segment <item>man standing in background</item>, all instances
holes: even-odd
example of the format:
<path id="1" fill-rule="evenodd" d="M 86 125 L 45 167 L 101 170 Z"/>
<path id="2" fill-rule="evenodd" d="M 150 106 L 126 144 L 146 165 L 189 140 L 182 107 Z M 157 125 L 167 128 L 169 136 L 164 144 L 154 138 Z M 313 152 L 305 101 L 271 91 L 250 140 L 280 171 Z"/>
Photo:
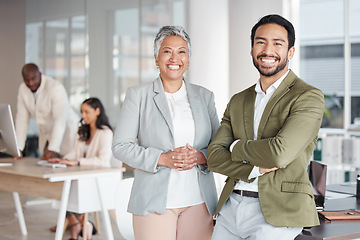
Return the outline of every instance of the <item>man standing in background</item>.
<path id="1" fill-rule="evenodd" d="M 22 74 L 24 82 L 20 85 L 17 100 L 17 112 L 15 122 L 15 127 L 21 156 L 25 145 L 30 117 L 34 117 L 39 128 L 39 149 L 43 154 L 41 159 L 47 159 L 60 156 L 70 151 L 75 139 L 78 126 L 79 118 L 69 103 L 68 96 L 64 87 L 61 83 L 47 76 L 43 75 L 39 70 L 38 66 L 32 63 L 28 63 L 22 69 Z"/>

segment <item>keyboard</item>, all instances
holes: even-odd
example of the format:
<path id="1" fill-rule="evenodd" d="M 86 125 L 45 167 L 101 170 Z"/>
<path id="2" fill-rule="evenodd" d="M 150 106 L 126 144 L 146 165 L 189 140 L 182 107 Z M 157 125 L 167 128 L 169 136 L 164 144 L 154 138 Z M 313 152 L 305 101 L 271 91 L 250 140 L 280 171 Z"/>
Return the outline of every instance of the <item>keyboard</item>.
<path id="1" fill-rule="evenodd" d="M 49 167 L 56 168 L 65 168 L 68 166 L 64 164 L 51 163 L 46 160 L 41 160 L 37 162 L 37 165 Z"/>

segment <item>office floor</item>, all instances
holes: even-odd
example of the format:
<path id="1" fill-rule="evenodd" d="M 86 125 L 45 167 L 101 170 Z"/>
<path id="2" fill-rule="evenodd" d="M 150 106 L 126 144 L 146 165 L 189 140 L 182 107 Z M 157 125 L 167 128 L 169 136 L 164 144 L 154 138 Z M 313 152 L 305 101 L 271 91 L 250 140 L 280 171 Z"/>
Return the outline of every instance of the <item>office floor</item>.
<path id="1" fill-rule="evenodd" d="M 49 228 L 56 224 L 59 210 L 52 207 L 51 200 L 22 195 L 20 197 L 23 208 L 24 215 L 28 233 L 28 236 L 22 236 L 17 216 L 12 193 L 8 192 L 0 191 L 0 240 L 47 240 L 55 238 L 55 233 L 49 231 Z M 119 231 L 113 218 L 110 216 L 114 238 L 117 240 L 124 240 Z M 93 240 L 106 240 L 105 225 L 101 224 L 101 234 L 93 235 Z M 123 178 L 133 177 L 133 171 L 127 170 L 124 174 Z M 70 239 L 70 231 L 66 231 L 64 235 L 63 239 Z M 93 220 L 93 214 L 90 214 L 88 219 Z M 102 219 L 102 214 L 100 214 L 100 223 L 104 222 Z M 83 240 L 80 236 L 79 239 Z"/>
<path id="2" fill-rule="evenodd" d="M 53 209 L 49 200 L 20 195 L 26 224 L 27 225 L 28 235 L 24 237 L 21 233 L 19 223 L 16 214 L 12 193 L 0 191 L 0 240 L 45 240 L 54 239 L 55 233 L 49 231 L 49 228 L 57 223 L 58 209 Z M 117 228 L 115 221 L 111 218 L 112 227 L 114 236 L 114 239 L 123 240 L 121 235 Z M 106 235 L 104 227 L 104 224 L 101 224 L 101 234 L 93 236 L 93 240 L 106 240 Z M 70 239 L 70 231 L 67 231 L 62 239 Z M 93 214 L 88 215 L 91 221 L 93 218 Z M 100 223 L 102 218 L 100 213 Z"/>

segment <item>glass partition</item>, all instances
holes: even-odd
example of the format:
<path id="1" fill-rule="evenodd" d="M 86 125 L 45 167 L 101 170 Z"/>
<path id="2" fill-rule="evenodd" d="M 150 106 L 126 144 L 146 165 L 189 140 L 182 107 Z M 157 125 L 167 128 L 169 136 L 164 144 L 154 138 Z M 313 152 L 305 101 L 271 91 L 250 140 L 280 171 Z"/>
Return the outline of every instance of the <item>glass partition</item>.
<path id="1" fill-rule="evenodd" d="M 360 15 L 358 14 L 360 9 L 360 1 L 352 0 L 301 0 L 299 17 L 300 23 L 299 36 L 301 52 L 300 70 L 300 74 L 306 81 L 322 90 L 326 97 L 326 113 L 323 120 L 322 128 L 342 128 L 360 129 L 360 40 Z M 345 54 L 345 46 L 348 44 L 350 48 L 350 55 Z M 350 104 L 345 104 L 345 99 L 349 99 Z M 345 75 L 348 75 L 350 79 L 346 80 Z M 345 67 L 349 62 L 349 68 Z M 348 5 L 344 4 L 348 1 Z"/>
<path id="2" fill-rule="evenodd" d="M 186 0 L 148 0 L 120 1 L 104 0 L 100 2 L 96 0 L 74 0 L 67 3 L 63 1 L 27 0 L 26 9 L 27 18 L 26 29 L 26 62 L 32 62 L 37 63 L 43 73 L 52 77 L 63 83 L 68 92 L 72 106 L 79 111 L 80 103 L 90 95 L 99 97 L 104 104 L 110 118 L 110 122 L 114 125 L 123 100 L 128 87 L 141 83 L 151 81 L 156 78 L 158 74 L 153 55 L 153 42 L 155 35 L 162 25 L 180 25 L 186 27 L 185 14 Z M 46 11 L 42 11 L 37 7 L 40 3 Z M 89 49 L 89 39 L 92 39 L 92 45 Z M 93 75 L 89 76 L 90 71 Z"/>

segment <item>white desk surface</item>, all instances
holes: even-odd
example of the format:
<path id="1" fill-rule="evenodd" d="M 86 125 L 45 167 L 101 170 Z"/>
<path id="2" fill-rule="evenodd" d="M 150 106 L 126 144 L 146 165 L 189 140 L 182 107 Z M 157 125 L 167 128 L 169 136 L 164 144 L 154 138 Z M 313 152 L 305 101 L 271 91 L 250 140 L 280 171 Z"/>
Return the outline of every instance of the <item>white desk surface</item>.
<path id="1" fill-rule="evenodd" d="M 40 166 L 36 164 L 39 159 L 35 158 L 25 158 L 18 160 L 14 160 L 11 158 L 0 158 L 0 163 L 12 163 L 12 166 L 4 166 L 0 167 L 0 173 L 4 173 L 24 176 L 31 177 L 46 179 L 60 177 L 66 177 L 66 176 L 70 177 L 74 175 L 79 176 L 84 174 L 88 175 L 92 173 L 102 173 L 117 172 L 122 171 L 121 168 L 85 166 L 69 166 L 65 168 L 55 168 Z"/>
<path id="2" fill-rule="evenodd" d="M 15 204 L 19 218 L 20 227 L 23 235 L 27 235 L 27 232 L 24 217 L 22 211 L 18 193 L 43 197 L 61 200 L 59 214 L 57 224 L 57 230 L 55 236 L 55 240 L 61 240 L 64 225 L 65 215 L 69 197 L 70 186 L 72 180 L 78 180 L 84 178 L 92 178 L 96 179 L 97 190 L 100 194 L 98 195 L 104 217 L 107 236 L 108 240 L 114 240 L 109 217 L 101 191 L 99 184 L 99 178 L 100 176 L 123 171 L 122 168 L 79 166 L 60 168 L 53 168 L 44 166 L 40 166 L 36 164 L 39 159 L 35 158 L 25 158 L 18 160 L 14 160 L 11 158 L 0 158 L 0 163 L 12 163 L 12 166 L 0 166 L 0 189 L 6 191 L 13 192 Z"/>

